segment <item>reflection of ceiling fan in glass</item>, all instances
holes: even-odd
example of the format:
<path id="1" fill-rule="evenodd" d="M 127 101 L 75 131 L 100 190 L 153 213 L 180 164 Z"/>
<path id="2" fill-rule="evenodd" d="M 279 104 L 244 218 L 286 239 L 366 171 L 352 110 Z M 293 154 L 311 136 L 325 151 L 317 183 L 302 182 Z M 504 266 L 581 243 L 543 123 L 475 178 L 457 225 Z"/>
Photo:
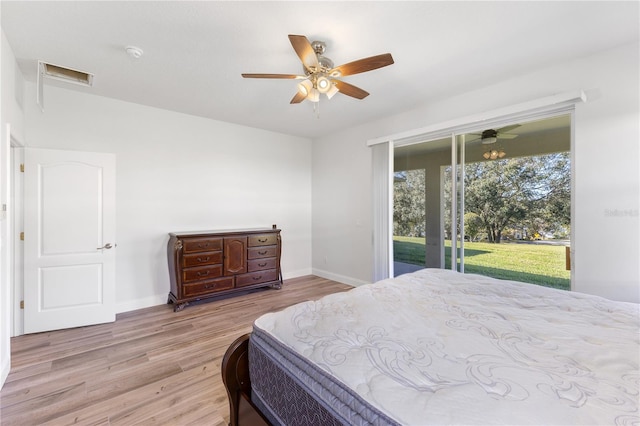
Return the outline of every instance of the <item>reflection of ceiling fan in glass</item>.
<path id="1" fill-rule="evenodd" d="M 324 93 L 329 99 L 338 92 L 359 99 L 365 98 L 369 93 L 338 78 L 369 71 L 384 67 L 394 63 L 391 54 L 387 53 L 358 60 L 335 67 L 330 59 L 323 56 L 326 47 L 325 43 L 316 41 L 310 43 L 306 37 L 301 35 L 288 35 L 289 39 L 296 53 L 302 62 L 305 75 L 287 74 L 241 74 L 245 78 L 296 79 L 302 80 L 298 85 L 298 91 L 291 100 L 291 104 L 299 103 L 306 99 L 314 103 L 319 102 L 320 94 Z"/>
<path id="2" fill-rule="evenodd" d="M 491 145 L 496 143 L 500 139 L 515 139 L 518 135 L 507 132 L 521 126 L 517 124 L 503 127 L 499 129 L 489 129 L 485 130 L 480 134 L 472 134 L 480 137 L 469 142 L 479 141 L 480 139 L 483 145 Z M 498 147 L 492 147 L 483 153 L 483 157 L 488 160 L 492 160 L 504 158 L 506 154 L 502 148 Z"/>
<path id="3" fill-rule="evenodd" d="M 496 149 L 492 149 L 487 151 L 483 153 L 483 157 L 488 160 L 490 160 L 501 159 L 506 156 L 506 153 L 500 148 Z"/>

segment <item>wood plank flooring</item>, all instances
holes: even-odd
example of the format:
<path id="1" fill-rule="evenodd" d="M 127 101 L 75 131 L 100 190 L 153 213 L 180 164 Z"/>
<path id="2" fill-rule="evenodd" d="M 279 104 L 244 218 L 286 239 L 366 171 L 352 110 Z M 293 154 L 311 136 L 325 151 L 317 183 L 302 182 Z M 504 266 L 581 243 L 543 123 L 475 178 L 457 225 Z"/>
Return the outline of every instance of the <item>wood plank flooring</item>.
<path id="1" fill-rule="evenodd" d="M 1 426 L 50 424 L 115 425 L 157 424 L 168 425 L 227 425 L 229 420 L 228 403 L 220 372 L 222 358 L 228 346 L 239 336 L 250 331 L 253 321 L 264 313 L 278 310 L 301 301 L 317 299 L 326 294 L 349 290 L 350 286 L 313 276 L 285 280 L 282 290 L 267 289 L 231 298 L 190 306 L 180 312 L 173 312 L 172 305 L 165 305 L 119 314 L 114 323 L 21 336 L 11 339 L 12 368 L 0 395 L 0 422 Z"/>

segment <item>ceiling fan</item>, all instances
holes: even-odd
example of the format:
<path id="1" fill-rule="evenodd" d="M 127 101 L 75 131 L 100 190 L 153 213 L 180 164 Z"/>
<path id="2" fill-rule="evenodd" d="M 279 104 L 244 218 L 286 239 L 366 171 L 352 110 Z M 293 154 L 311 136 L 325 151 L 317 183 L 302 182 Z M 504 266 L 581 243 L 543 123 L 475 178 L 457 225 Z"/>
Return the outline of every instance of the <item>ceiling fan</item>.
<path id="1" fill-rule="evenodd" d="M 330 99 L 338 92 L 362 100 L 370 94 L 366 91 L 343 81 L 339 78 L 381 68 L 394 63 L 392 56 L 388 53 L 365 58 L 335 67 L 332 61 L 323 55 L 327 46 L 324 42 L 316 41 L 310 42 L 304 35 L 289 35 L 288 37 L 296 53 L 302 62 L 305 75 L 287 74 L 268 74 L 242 73 L 243 78 L 295 79 L 302 80 L 298 85 L 298 90 L 289 103 L 294 104 L 299 103 L 306 99 L 315 103 L 319 102 L 320 94 L 324 94 Z"/>
<path id="2" fill-rule="evenodd" d="M 520 127 L 520 124 L 515 124 L 496 129 L 487 129 L 478 134 L 473 134 L 480 137 L 468 142 L 474 142 L 480 139 L 483 145 L 490 145 L 496 143 L 500 139 L 513 139 L 517 137 L 517 134 L 507 133 L 510 131 Z M 506 155 L 506 153 L 500 146 L 492 148 L 488 148 L 482 155 L 484 159 L 490 160 L 503 159 Z"/>
<path id="3" fill-rule="evenodd" d="M 483 131 L 480 134 L 476 133 L 472 133 L 470 134 L 481 137 L 474 139 L 468 142 L 474 142 L 480 139 L 484 145 L 496 143 L 498 139 L 513 139 L 517 137 L 517 134 L 507 133 L 521 126 L 520 124 L 515 124 L 496 129 L 488 129 Z"/>

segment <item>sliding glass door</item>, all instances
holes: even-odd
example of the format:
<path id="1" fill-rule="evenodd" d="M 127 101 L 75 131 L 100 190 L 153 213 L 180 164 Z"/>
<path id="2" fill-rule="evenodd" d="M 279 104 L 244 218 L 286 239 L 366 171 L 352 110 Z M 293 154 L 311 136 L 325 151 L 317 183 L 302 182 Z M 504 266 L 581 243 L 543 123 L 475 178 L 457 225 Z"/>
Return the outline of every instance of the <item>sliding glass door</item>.
<path id="1" fill-rule="evenodd" d="M 570 132 L 571 114 L 519 123 L 507 123 L 496 128 L 452 134 L 447 137 L 394 148 L 394 198 L 393 243 L 395 275 L 426 267 L 442 268 L 569 289 L 569 274 L 565 256 L 569 246 L 571 201 Z"/>

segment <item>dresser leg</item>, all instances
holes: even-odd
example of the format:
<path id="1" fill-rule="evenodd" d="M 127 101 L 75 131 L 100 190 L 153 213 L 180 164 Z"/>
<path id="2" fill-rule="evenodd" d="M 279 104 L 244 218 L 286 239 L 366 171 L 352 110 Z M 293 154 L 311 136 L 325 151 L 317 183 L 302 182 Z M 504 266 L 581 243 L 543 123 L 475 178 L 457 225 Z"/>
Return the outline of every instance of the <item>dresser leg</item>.
<path id="1" fill-rule="evenodd" d="M 282 271 L 280 271 L 279 274 L 279 280 L 275 285 L 274 283 L 271 287 L 276 289 L 279 290 L 282 288 L 283 282 Z"/>
<path id="2" fill-rule="evenodd" d="M 189 302 L 183 302 L 185 303 L 175 304 L 174 307 L 174 312 L 182 311 L 183 309 L 189 305 Z"/>

